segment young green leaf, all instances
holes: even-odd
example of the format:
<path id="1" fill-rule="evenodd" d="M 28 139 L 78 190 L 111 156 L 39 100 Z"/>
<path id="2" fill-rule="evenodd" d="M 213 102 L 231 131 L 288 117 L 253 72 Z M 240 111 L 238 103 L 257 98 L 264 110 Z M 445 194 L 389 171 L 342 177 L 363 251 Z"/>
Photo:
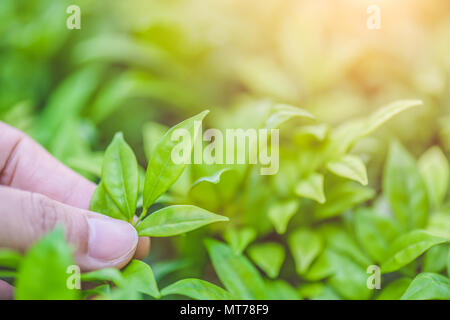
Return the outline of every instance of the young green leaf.
<path id="1" fill-rule="evenodd" d="M 253 228 L 249 227 L 245 227 L 241 229 L 237 230 L 232 227 L 228 227 L 225 231 L 223 235 L 224 238 L 227 242 L 233 249 L 236 253 L 241 254 L 245 249 L 257 236 L 257 232 Z"/>
<path id="2" fill-rule="evenodd" d="M 422 100 L 411 100 L 401 100 L 395 101 L 381 108 L 369 117 L 362 128 L 364 129 L 361 136 L 365 136 L 371 133 L 379 127 L 385 122 L 393 117 L 399 113 L 416 106 L 422 105 Z"/>
<path id="3" fill-rule="evenodd" d="M 383 192 L 389 200 L 392 209 L 401 226 L 407 230 L 425 227 L 428 215 L 428 200 L 426 187 L 418 170 L 415 162 L 411 155 L 398 143 L 392 143 L 390 149 L 387 162 L 384 173 L 383 182 Z"/>
<path id="4" fill-rule="evenodd" d="M 147 122 L 143 127 L 142 131 L 143 137 L 143 144 L 145 153 L 147 160 L 151 160 L 151 156 L 157 144 L 162 138 L 165 132 L 167 132 L 168 128 L 167 126 L 154 122 Z"/>
<path id="5" fill-rule="evenodd" d="M 363 185 L 367 185 L 368 181 L 367 175 L 366 168 L 364 164 L 359 157 L 352 155 L 346 155 L 335 161 L 328 162 L 327 166 L 328 170 L 334 173 L 339 176 L 353 180 L 358 182 Z"/>
<path id="6" fill-rule="evenodd" d="M 399 300 L 403 295 L 409 286 L 412 280 L 409 278 L 401 278 L 396 280 L 395 280 L 387 285 L 386 287 L 382 289 L 381 293 L 377 296 L 377 300 Z"/>
<path id="7" fill-rule="evenodd" d="M 252 261 L 266 273 L 272 279 L 277 277 L 279 273 L 281 267 L 284 261 L 285 255 L 285 251 L 283 246 L 278 243 L 274 242 L 268 242 L 260 244 L 254 244 L 248 248 L 248 254 Z"/>
<path id="8" fill-rule="evenodd" d="M 93 211 L 98 212 L 116 219 L 128 220 L 127 219 L 111 198 L 104 187 L 103 181 L 99 183 L 92 196 L 90 204 L 90 210 Z"/>
<path id="9" fill-rule="evenodd" d="M 188 131 L 191 137 L 196 137 L 198 133 L 194 133 L 194 123 L 202 121 L 209 111 L 207 110 L 178 124 L 167 131 L 154 149 L 147 169 L 144 187 L 144 200 L 143 204 L 145 212 L 155 200 L 159 198 L 163 193 L 167 191 L 172 184 L 177 180 L 182 173 L 187 163 L 175 163 L 172 159 L 172 152 L 174 148 L 179 142 L 173 141 L 173 133 L 178 131 L 178 129 Z M 190 145 L 185 145 L 191 152 L 195 139 L 190 139 Z M 184 141 L 180 143 L 186 143 Z"/>
<path id="10" fill-rule="evenodd" d="M 319 255 L 323 247 L 323 243 L 320 235 L 316 232 L 306 229 L 302 228 L 297 230 L 290 234 L 288 241 L 289 247 L 295 262 L 296 270 L 299 275 L 303 275 L 309 268 L 314 259 Z"/>
<path id="11" fill-rule="evenodd" d="M 420 158 L 418 162 L 419 169 L 426 185 L 430 201 L 435 208 L 439 207 L 441 204 L 447 191 L 449 179 L 449 165 L 447 159 L 439 147 L 435 146 L 427 150 Z"/>
<path id="12" fill-rule="evenodd" d="M 21 254 L 16 251 L 8 249 L 0 249 L 0 267 L 14 268 L 18 267 L 23 258 Z"/>
<path id="13" fill-rule="evenodd" d="M 123 278 L 119 270 L 112 268 L 103 268 L 105 269 L 101 269 L 82 274 L 81 276 L 81 280 L 87 282 L 99 282 L 110 281 L 114 283 L 115 285 L 119 285 L 123 283 Z"/>
<path id="14" fill-rule="evenodd" d="M 403 300 L 427 300 L 431 299 L 450 300 L 450 279 L 441 275 L 433 273 L 420 273 L 411 283 L 408 288 L 404 294 L 401 298 Z"/>
<path id="15" fill-rule="evenodd" d="M 138 232 L 139 236 L 145 236 L 162 237 L 178 235 L 184 233 L 194 230 L 211 223 L 230 220 L 226 217 L 220 216 L 198 207 L 189 205 L 174 205 L 159 210 L 153 213 L 142 221 L 136 228 Z"/>
<path id="16" fill-rule="evenodd" d="M 362 208 L 355 212 L 355 232 L 357 240 L 363 249 L 377 262 L 382 262 L 385 258 L 392 241 L 399 235 L 400 230 L 391 218 L 378 215 L 374 210 Z"/>
<path id="17" fill-rule="evenodd" d="M 277 128 L 282 124 L 287 121 L 295 117 L 305 117 L 310 119 L 314 119 L 314 116 L 307 111 L 303 109 L 293 106 L 285 104 L 278 104 L 273 107 L 273 112 L 270 116 L 266 121 L 266 128 L 270 129 Z"/>
<path id="18" fill-rule="evenodd" d="M 283 202 L 277 202 L 270 207 L 268 213 L 268 217 L 278 234 L 283 234 L 286 232 L 287 226 L 290 220 L 295 214 L 298 210 L 299 206 L 299 201 L 295 199 Z"/>
<path id="19" fill-rule="evenodd" d="M 410 263 L 427 250 L 435 245 L 447 242 L 449 240 L 434 235 L 424 230 L 414 230 L 397 238 L 392 245 L 388 252 L 386 260 L 381 264 L 381 268 L 384 273 L 389 272 L 393 272 Z"/>
<path id="20" fill-rule="evenodd" d="M 37 299 L 38 300 L 71 300 L 79 298 L 79 291 L 75 289 L 69 289 L 68 282 L 69 274 L 67 273 L 68 267 L 74 264 L 72 256 L 72 248 L 69 246 L 64 238 L 64 231 L 60 228 L 56 228 L 31 247 L 19 267 L 17 274 L 17 280 L 15 286 L 15 298 L 21 300 Z"/>
<path id="21" fill-rule="evenodd" d="M 442 245 L 437 245 L 431 248 L 425 253 L 424 257 L 423 272 L 428 272 L 439 273 L 446 268 L 448 258 L 450 250 L 450 244 L 440 244 Z"/>
<path id="22" fill-rule="evenodd" d="M 324 204 L 316 206 L 315 217 L 320 220 L 330 218 L 341 214 L 356 205 L 371 199 L 375 196 L 375 191 L 371 188 L 362 186 L 350 181 L 345 181 L 345 182 L 334 187 L 327 193 L 327 200 Z"/>
<path id="23" fill-rule="evenodd" d="M 137 161 L 133 151 L 124 140 L 122 133 L 118 133 L 114 136 L 113 140 L 106 150 L 102 170 L 102 183 L 109 196 L 120 210 L 123 216 L 123 220 L 132 221 L 135 214 L 139 187 L 139 177 Z"/>
<path id="24" fill-rule="evenodd" d="M 182 295 L 198 300 L 233 300 L 233 296 L 224 289 L 206 281 L 198 279 L 183 279 L 172 284 L 160 291 L 163 296 L 176 294 L 178 295 Z"/>
<path id="25" fill-rule="evenodd" d="M 124 280 L 121 286 L 122 287 L 130 288 L 135 291 L 145 294 L 149 295 L 157 299 L 161 297 L 152 269 L 148 264 L 139 260 L 132 260 L 130 264 L 123 270 L 122 275 Z"/>
<path id="26" fill-rule="evenodd" d="M 322 174 L 316 173 L 311 173 L 306 179 L 302 180 L 296 185 L 295 189 L 295 193 L 299 196 L 311 199 L 316 201 L 320 203 L 324 203 L 326 201 L 324 191 L 324 178 Z"/>
<path id="27" fill-rule="evenodd" d="M 237 254 L 228 246 L 218 241 L 211 239 L 207 239 L 205 242 L 209 255 L 215 270 L 219 278 L 228 291 L 235 297 L 238 299 L 266 299 L 267 295 L 263 280 L 261 276 L 253 265 L 244 256 Z"/>
<path id="28" fill-rule="evenodd" d="M 266 280 L 265 285 L 267 289 L 268 295 L 268 300 L 301 300 L 301 296 L 290 284 L 283 280 L 279 279 L 275 280 Z"/>

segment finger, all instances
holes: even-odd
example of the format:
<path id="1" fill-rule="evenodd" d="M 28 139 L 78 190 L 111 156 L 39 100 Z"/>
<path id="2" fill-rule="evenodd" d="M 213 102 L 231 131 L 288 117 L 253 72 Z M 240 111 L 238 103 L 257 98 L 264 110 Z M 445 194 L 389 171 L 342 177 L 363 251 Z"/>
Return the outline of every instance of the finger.
<path id="1" fill-rule="evenodd" d="M 139 241 L 137 246 L 134 258 L 137 259 L 142 260 L 147 256 L 150 249 L 151 241 L 149 237 L 139 237 Z"/>
<path id="2" fill-rule="evenodd" d="M 64 227 L 67 240 L 76 247 L 75 259 L 82 269 L 86 271 L 108 267 L 122 268 L 134 255 L 138 241 L 137 232 L 129 223 L 104 216 L 96 213 L 66 205 L 39 194 L 0 186 L 0 247 L 6 247 L 24 252 L 36 241 L 51 230 L 58 224 Z"/>
<path id="3" fill-rule="evenodd" d="M 1 280 L 0 281 L 0 300 L 12 300 L 13 298 L 13 287 L 6 282 Z"/>
<path id="4" fill-rule="evenodd" d="M 90 200 L 96 185 L 76 173 L 51 156 L 47 151 L 23 133 L 1 122 L 0 123 L 0 184 L 24 190 L 40 193 L 53 199 L 66 204 L 84 209 L 88 209 Z"/>

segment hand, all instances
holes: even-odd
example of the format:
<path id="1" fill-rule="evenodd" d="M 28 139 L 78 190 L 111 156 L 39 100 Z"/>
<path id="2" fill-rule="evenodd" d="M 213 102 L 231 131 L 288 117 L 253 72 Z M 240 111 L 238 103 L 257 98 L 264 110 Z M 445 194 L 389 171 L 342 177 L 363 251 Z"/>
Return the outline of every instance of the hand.
<path id="1" fill-rule="evenodd" d="M 142 259 L 148 252 L 150 245 L 150 238 L 138 238 L 137 232 L 129 223 L 107 217 L 98 213 L 88 211 L 90 200 L 96 186 L 91 182 L 71 170 L 59 162 L 25 134 L 5 124 L 0 121 L 0 248 L 9 248 L 24 252 L 35 242 L 57 225 L 64 225 L 67 240 L 76 247 L 75 257 L 76 263 L 85 271 L 108 267 L 120 268 L 126 265 L 133 256 Z M 12 296 L 12 288 L 4 282 L 0 281 L 0 299 Z"/>

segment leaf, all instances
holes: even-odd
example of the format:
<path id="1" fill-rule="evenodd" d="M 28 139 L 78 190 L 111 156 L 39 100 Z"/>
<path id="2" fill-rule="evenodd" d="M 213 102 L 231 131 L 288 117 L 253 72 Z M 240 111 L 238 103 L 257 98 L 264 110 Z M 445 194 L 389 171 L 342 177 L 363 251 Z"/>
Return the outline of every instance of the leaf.
<path id="1" fill-rule="evenodd" d="M 366 168 L 364 164 L 361 159 L 353 155 L 346 155 L 337 160 L 329 162 L 327 165 L 328 170 L 334 173 L 339 176 L 353 180 L 358 182 L 363 185 L 367 185 L 368 181 L 367 175 Z"/>
<path id="2" fill-rule="evenodd" d="M 237 254 L 228 246 L 218 241 L 211 239 L 207 239 L 205 242 L 209 255 L 215 270 L 220 280 L 233 297 L 240 299 L 266 299 L 267 296 L 263 280 L 261 276 L 253 265 L 244 256 Z"/>
<path id="3" fill-rule="evenodd" d="M 397 238 L 392 245 L 387 256 L 388 258 L 380 265 L 383 273 L 395 271 L 408 264 L 414 260 L 428 249 L 435 245 L 449 241 L 444 238 L 438 237 L 424 230 L 414 230 Z"/>
<path id="4" fill-rule="evenodd" d="M 153 213 L 142 221 L 136 228 L 138 232 L 139 236 L 146 236 L 161 237 L 178 235 L 184 233 L 197 229 L 210 223 L 224 221 L 229 221 L 228 217 L 220 216 L 198 207 L 190 205 L 174 205 L 159 210 Z"/>
<path id="5" fill-rule="evenodd" d="M 257 232 L 253 228 L 249 227 L 245 227 L 241 229 L 237 230 L 234 228 L 230 227 L 225 230 L 223 237 L 237 254 L 241 254 L 246 248 L 257 236 Z"/>
<path id="6" fill-rule="evenodd" d="M 198 179 L 193 183 L 192 188 L 199 184 L 203 182 L 206 182 L 214 184 L 218 184 L 220 182 L 222 174 L 228 171 L 233 170 L 232 168 L 226 168 L 222 169 L 213 174 L 214 175 L 202 177 Z"/>
<path id="7" fill-rule="evenodd" d="M 377 262 L 382 262 L 386 257 L 388 250 L 391 245 L 393 240 L 398 236 L 400 231 L 392 219 L 375 214 L 377 213 L 371 209 L 361 208 L 355 212 L 355 232 L 357 240 L 363 249 Z"/>
<path id="8" fill-rule="evenodd" d="M 449 249 L 450 246 L 447 244 L 440 244 L 442 245 L 437 245 L 431 248 L 425 253 L 424 257 L 423 272 L 428 272 L 439 273 L 446 268 L 448 258 L 450 250 Z"/>
<path id="9" fill-rule="evenodd" d="M 335 186 L 327 193 L 327 202 L 322 205 L 316 207 L 315 216 L 318 220 L 330 218 L 342 214 L 344 211 L 349 209 L 356 205 L 371 199 L 375 196 L 375 191 L 370 188 L 358 185 L 353 182 L 346 181 L 345 183 Z"/>
<path id="10" fill-rule="evenodd" d="M 272 115 L 271 113 L 270 117 L 266 120 L 266 128 L 271 129 L 278 128 L 280 125 L 294 117 L 306 117 L 304 118 L 314 119 L 315 117 L 307 111 L 303 109 L 293 106 L 285 104 L 278 104 L 273 107 Z"/>
<path id="11" fill-rule="evenodd" d="M 275 242 L 268 242 L 260 244 L 255 244 L 249 247 L 248 252 L 249 256 L 257 266 L 261 268 L 270 278 L 276 278 L 278 275 L 285 258 L 285 252 L 283 246 Z"/>
<path id="12" fill-rule="evenodd" d="M 418 162 L 419 170 L 423 178 L 428 191 L 428 195 L 432 205 L 436 208 L 440 206 L 444 198 L 448 188 L 449 174 L 449 165 L 447 159 L 439 147 L 435 146 L 427 150 L 420 158 Z"/>
<path id="13" fill-rule="evenodd" d="M 286 232 L 287 226 L 291 218 L 297 213 L 299 206 L 299 201 L 294 199 L 295 200 L 291 200 L 282 202 L 278 202 L 273 205 L 269 208 L 268 215 L 269 219 L 274 227 L 278 234 L 283 234 Z"/>
<path id="14" fill-rule="evenodd" d="M 303 275 L 307 271 L 314 260 L 320 253 L 323 248 L 323 242 L 319 234 L 311 230 L 300 228 L 289 235 L 288 241 L 289 247 L 295 262 L 296 270 L 299 275 Z"/>
<path id="15" fill-rule="evenodd" d="M 391 103 L 386 106 L 381 108 L 368 118 L 363 127 L 362 136 L 365 136 L 373 132 L 385 122 L 393 117 L 399 113 L 413 107 L 421 105 L 424 103 L 420 100 L 399 100 Z"/>
<path id="16" fill-rule="evenodd" d="M 368 299 L 371 295 L 371 290 L 367 288 L 366 280 L 368 276 L 365 269 L 353 261 L 348 257 L 332 250 L 329 250 L 327 256 L 330 265 L 333 266 L 333 271 L 328 281 L 335 291 L 339 293 L 344 299 Z"/>
<path id="17" fill-rule="evenodd" d="M 109 216 L 116 219 L 120 219 L 124 220 L 124 216 L 120 210 L 111 198 L 104 187 L 103 181 L 99 183 L 92 196 L 90 204 L 90 210 L 96 212 Z"/>
<path id="18" fill-rule="evenodd" d="M 420 273 L 412 282 L 404 294 L 401 298 L 403 300 L 428 300 L 433 299 L 450 300 L 450 279 L 441 275 L 433 273 Z"/>
<path id="19" fill-rule="evenodd" d="M 401 226 L 408 230 L 416 228 L 421 228 L 426 225 L 428 214 L 428 202 L 427 191 L 425 185 L 414 160 L 404 148 L 398 143 L 392 143 L 390 149 L 387 162 L 384 173 L 383 182 L 383 192 L 389 200 L 392 209 Z"/>
<path id="20" fill-rule="evenodd" d="M 147 159 L 150 160 L 152 155 L 153 151 L 158 143 L 163 137 L 165 132 L 167 132 L 168 128 L 167 126 L 154 122 L 147 122 L 144 126 L 142 131 L 143 133 L 143 145 L 145 153 Z"/>
<path id="21" fill-rule="evenodd" d="M 17 274 L 17 280 L 15 284 L 15 298 L 19 300 L 73 300 L 79 298 L 79 291 L 75 289 L 72 290 L 68 288 L 67 283 L 69 275 L 67 272 L 68 267 L 74 265 L 72 254 L 72 249 L 66 242 L 62 228 L 57 228 L 45 236 L 31 247 L 20 265 Z"/>
<path id="22" fill-rule="evenodd" d="M 124 281 L 121 286 L 122 287 L 130 288 L 135 291 L 145 294 L 149 295 L 157 299 L 161 297 L 152 269 L 149 265 L 144 262 L 135 259 L 131 261 L 129 265 L 123 270 L 122 274 Z"/>
<path id="23" fill-rule="evenodd" d="M 21 254 L 16 251 L 8 249 L 5 249 L 1 248 L 0 251 L 0 267 L 14 268 L 15 269 L 18 267 L 23 258 Z"/>
<path id="24" fill-rule="evenodd" d="M 316 201 L 320 203 L 325 203 L 324 186 L 324 178 L 322 174 L 316 173 L 312 173 L 305 179 L 301 181 L 296 185 L 295 189 L 295 193 L 299 196 L 311 199 Z"/>
<path id="25" fill-rule="evenodd" d="M 378 295 L 377 300 L 399 300 L 405 292 L 409 286 L 412 280 L 409 278 L 401 278 L 396 280 L 395 280 L 387 285 L 386 287 L 382 289 L 381 293 Z"/>
<path id="26" fill-rule="evenodd" d="M 198 300 L 233 300 L 233 296 L 224 289 L 206 281 L 198 279 L 183 279 L 172 284 L 162 290 L 161 293 L 164 296 L 171 295 L 175 294 L 182 295 Z"/>
<path id="27" fill-rule="evenodd" d="M 268 295 L 268 300 L 301 300 L 301 296 L 298 293 L 292 286 L 285 281 L 280 279 L 275 280 L 266 280 L 265 285 L 267 289 Z"/>
<path id="28" fill-rule="evenodd" d="M 105 269 L 101 269 L 82 274 L 81 276 L 81 280 L 87 282 L 99 282 L 110 281 L 114 283 L 115 285 L 119 285 L 123 282 L 123 278 L 119 270 L 112 268 L 103 268 Z"/>
<path id="29" fill-rule="evenodd" d="M 102 182 L 105 189 L 110 197 L 121 211 L 124 220 L 131 222 L 135 214 L 139 187 L 139 177 L 137 161 L 133 151 L 124 140 L 123 134 L 119 132 L 114 137 L 111 143 L 105 151 L 104 160 L 102 168 Z"/>
<path id="30" fill-rule="evenodd" d="M 167 131 L 154 149 L 152 156 L 149 162 L 146 174 L 144 188 L 144 213 L 149 208 L 152 203 L 168 190 L 171 185 L 177 180 L 182 173 L 187 163 L 176 164 L 171 158 L 173 149 L 180 142 L 172 141 L 172 134 L 179 129 L 187 130 L 191 135 L 191 137 L 195 137 L 198 133 L 194 133 L 194 122 L 198 121 L 202 121 L 209 111 L 207 110 L 178 124 Z M 192 152 L 192 148 L 195 139 L 191 139 L 189 148 Z"/>

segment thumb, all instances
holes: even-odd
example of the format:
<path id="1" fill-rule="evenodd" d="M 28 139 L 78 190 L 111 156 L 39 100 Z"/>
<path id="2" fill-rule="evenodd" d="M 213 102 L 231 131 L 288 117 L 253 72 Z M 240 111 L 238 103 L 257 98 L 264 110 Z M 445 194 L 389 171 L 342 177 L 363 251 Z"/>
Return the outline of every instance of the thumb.
<path id="1" fill-rule="evenodd" d="M 80 268 L 85 271 L 108 267 L 114 267 L 119 268 L 125 266 L 133 256 L 138 242 L 138 236 L 136 230 L 129 223 L 104 216 L 100 214 L 80 209 L 66 205 L 42 195 L 5 187 L 0 187 L 0 247 L 5 247 L 21 251 L 25 251 L 36 241 L 51 230 L 57 225 L 63 225 L 67 239 L 76 248 L 75 259 Z"/>

